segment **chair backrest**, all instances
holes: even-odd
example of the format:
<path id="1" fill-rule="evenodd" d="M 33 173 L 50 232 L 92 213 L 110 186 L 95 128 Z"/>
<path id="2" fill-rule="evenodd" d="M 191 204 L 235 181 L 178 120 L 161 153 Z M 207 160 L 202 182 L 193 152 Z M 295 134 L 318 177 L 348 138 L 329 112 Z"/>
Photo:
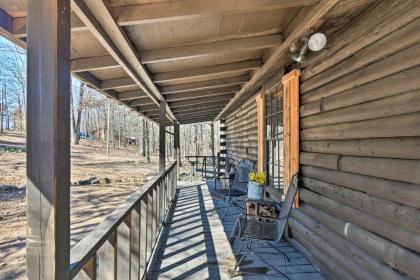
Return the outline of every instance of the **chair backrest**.
<path id="1" fill-rule="evenodd" d="M 234 182 L 248 182 L 249 180 L 249 173 L 255 169 L 255 165 L 253 161 L 246 159 L 242 159 L 238 164 L 235 175 Z"/>
<path id="2" fill-rule="evenodd" d="M 246 159 L 242 159 L 238 164 L 236 170 L 235 176 L 232 183 L 232 188 L 245 192 L 247 191 L 247 184 L 249 181 L 249 176 L 250 172 L 255 170 L 255 162 L 251 160 Z"/>
<path id="3" fill-rule="evenodd" d="M 225 158 L 225 173 L 226 177 L 228 177 L 230 172 L 233 165 L 233 163 L 231 159 L 227 158 Z"/>
<path id="4" fill-rule="evenodd" d="M 298 191 L 298 173 L 297 173 L 292 176 L 286 195 L 286 196 L 282 204 L 279 217 L 277 217 L 281 220 L 277 223 L 277 238 L 278 236 L 277 242 L 281 239 L 285 229 L 287 222 L 287 218 L 290 214 L 295 198 L 296 195 Z"/>

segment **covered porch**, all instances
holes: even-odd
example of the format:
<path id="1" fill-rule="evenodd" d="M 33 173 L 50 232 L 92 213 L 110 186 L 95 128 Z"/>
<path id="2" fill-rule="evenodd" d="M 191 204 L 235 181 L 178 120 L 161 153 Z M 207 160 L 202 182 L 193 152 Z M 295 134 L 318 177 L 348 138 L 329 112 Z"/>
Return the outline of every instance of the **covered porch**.
<path id="1" fill-rule="evenodd" d="M 27 279 L 171 279 L 280 279 L 272 272 L 272 266 L 292 279 L 420 279 L 420 81 L 420 2 L 416 0 L 213 0 L 31 0 L 0 0 L 0 34 L 28 51 L 27 124 Z M 70 249 L 69 202 L 70 176 L 70 74 L 112 99 L 159 124 L 159 173 L 135 193 L 75 246 Z M 291 260 L 285 265 L 282 257 L 270 254 L 273 248 L 263 247 L 263 259 L 248 258 L 241 264 L 238 275 L 232 274 L 240 244 L 231 246 L 228 239 L 236 218 L 243 210 L 232 207 L 233 214 L 222 219 L 225 202 L 210 194 L 223 172 L 229 177 L 228 163 L 237 166 L 243 159 L 253 163 L 252 169 L 267 174 L 267 184 L 277 197 L 284 198 L 291 188 L 292 177 L 298 178 L 298 188 L 282 240 L 276 244 Z M 220 139 L 215 139 L 213 125 L 210 161 L 213 169 L 208 182 L 180 182 L 180 165 L 187 163 L 180 155 L 182 125 L 199 122 L 220 122 Z M 167 137 L 173 137 L 174 162 L 166 161 Z M 220 141 L 220 151 L 215 148 L 215 140 Z"/>
<path id="2" fill-rule="evenodd" d="M 285 265 L 285 260 L 269 244 L 262 244 L 260 250 L 262 259 L 248 253 L 238 269 L 234 271 L 235 263 L 242 255 L 238 255 L 242 242 L 236 242 L 232 245 L 229 240 L 235 222 L 242 209 L 238 208 L 232 208 L 224 219 L 223 218 L 227 205 L 227 201 L 220 200 L 218 196 L 213 196 L 211 192 L 214 188 L 214 181 L 203 182 L 179 181 L 172 208 L 169 210 L 167 220 L 157 243 L 154 255 L 151 261 L 148 275 L 148 279 L 277 279 L 312 279 L 316 280 L 325 279 L 319 270 L 310 261 L 307 256 L 303 255 L 288 242 L 284 240 L 275 245 L 288 256 L 289 260 Z M 282 276 L 267 264 L 271 264 L 277 269 L 286 274 L 288 278 Z"/>

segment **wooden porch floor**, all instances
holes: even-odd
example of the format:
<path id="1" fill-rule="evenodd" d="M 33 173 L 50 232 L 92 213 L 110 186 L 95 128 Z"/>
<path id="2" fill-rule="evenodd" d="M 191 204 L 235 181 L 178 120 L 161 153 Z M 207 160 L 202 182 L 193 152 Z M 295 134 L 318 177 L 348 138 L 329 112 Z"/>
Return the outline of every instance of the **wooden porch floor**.
<path id="1" fill-rule="evenodd" d="M 224 209 L 219 208 L 227 205 L 226 203 L 213 197 L 209 191 L 209 186 L 203 182 L 179 182 L 174 204 L 168 215 L 168 225 L 164 227 L 149 269 L 148 279 L 231 279 L 231 275 L 235 262 L 234 252 L 239 250 L 240 242 L 235 242 L 235 247 L 231 248 L 228 238 L 232 229 L 237 216 L 241 212 L 235 208 L 229 211 L 229 216 L 223 221 L 218 217 L 223 215 Z M 311 263 L 307 260 L 285 241 L 281 241 L 277 246 L 291 259 L 287 266 L 288 275 L 290 279 L 312 279 L 316 280 L 324 278 Z M 232 279 L 283 279 L 274 275 L 275 271 L 267 267 L 265 263 L 252 256 L 247 256 L 240 270 L 249 273 L 234 277 Z M 268 254 L 274 249 L 265 247 L 263 256 L 265 260 L 274 265 L 285 273 L 283 256 Z"/>

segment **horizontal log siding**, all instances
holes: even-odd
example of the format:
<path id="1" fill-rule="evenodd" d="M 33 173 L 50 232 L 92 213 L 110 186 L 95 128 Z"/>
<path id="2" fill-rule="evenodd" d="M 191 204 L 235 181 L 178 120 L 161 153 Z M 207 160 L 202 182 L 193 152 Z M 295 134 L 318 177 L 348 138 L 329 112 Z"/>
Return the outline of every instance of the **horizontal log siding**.
<path id="1" fill-rule="evenodd" d="M 257 143 L 258 139 L 257 130 L 257 111 L 255 97 L 251 97 L 226 118 L 227 134 L 226 138 L 227 154 L 228 158 L 232 158 L 236 161 L 240 161 L 242 159 L 250 159 L 256 161 L 257 159 Z"/>
<path id="2" fill-rule="evenodd" d="M 301 164 L 302 186 L 300 193 L 301 207 L 293 210 L 289 223 L 291 236 L 305 248 L 328 275 L 339 279 L 353 277 L 359 279 L 420 279 L 420 1 L 383 0 L 372 6 L 332 39 L 329 48 L 313 56 L 303 67 L 300 92 Z"/>

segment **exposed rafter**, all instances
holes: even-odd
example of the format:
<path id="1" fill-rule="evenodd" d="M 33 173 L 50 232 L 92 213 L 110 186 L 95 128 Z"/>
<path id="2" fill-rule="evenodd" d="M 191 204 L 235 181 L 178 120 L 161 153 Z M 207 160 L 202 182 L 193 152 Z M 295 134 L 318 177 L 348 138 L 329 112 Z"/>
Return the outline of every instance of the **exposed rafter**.
<path id="1" fill-rule="evenodd" d="M 272 71 L 280 59 L 289 52 L 290 46 L 303 36 L 339 1 L 337 0 L 321 0 L 319 3 L 307 10 L 303 8 L 300 12 L 289 25 L 284 34 L 287 36 L 282 44 L 277 48 L 275 50 L 265 62 L 263 66 L 256 71 L 252 76 L 249 82 L 248 81 L 216 118 L 216 120 L 221 118 L 226 113 L 235 105 L 242 96 L 252 90 L 255 85 L 263 76 Z"/>
<path id="2" fill-rule="evenodd" d="M 240 88 L 239 86 L 230 86 L 222 88 L 210 89 L 200 91 L 188 92 L 172 94 L 166 96 L 166 100 L 170 102 L 171 101 L 184 100 L 200 98 L 207 97 L 214 97 L 231 93 L 234 93 L 241 89 Z"/>
<path id="3" fill-rule="evenodd" d="M 98 79 L 94 76 L 88 72 L 80 72 L 75 75 L 75 76 L 90 86 L 100 91 L 106 95 L 106 96 L 111 97 L 116 99 L 118 95 L 119 94 L 112 89 L 102 90 L 100 89 L 101 83 L 102 81 Z"/>
<path id="4" fill-rule="evenodd" d="M 124 92 L 118 93 L 118 99 L 121 100 L 129 100 L 140 99 L 145 100 L 146 98 L 149 102 L 150 99 L 144 92 L 140 91 L 127 91 L 129 92 Z"/>
<path id="5" fill-rule="evenodd" d="M 214 105 L 202 104 L 194 105 L 194 107 L 190 108 L 181 107 L 177 108 L 174 108 L 173 111 L 174 114 L 179 113 L 189 112 L 200 111 L 210 109 L 216 109 L 222 110 L 226 102 L 223 102 L 218 105 Z"/>
<path id="6" fill-rule="evenodd" d="M 145 100 L 141 98 L 140 98 L 138 99 L 137 99 L 130 101 L 130 105 L 133 106 L 151 105 L 154 105 L 146 102 L 145 101 Z"/>
<path id="7" fill-rule="evenodd" d="M 247 61 L 226 64 L 197 68 L 178 71 L 174 71 L 162 73 L 154 74 L 153 79 L 156 83 L 169 82 L 182 82 L 186 81 L 191 78 L 198 78 L 211 79 L 211 77 L 219 77 L 228 74 L 245 71 L 246 70 L 251 70 L 259 68 L 262 64 L 260 60 L 251 60 Z"/>
<path id="8" fill-rule="evenodd" d="M 145 64 L 170 61 L 181 59 L 190 59 L 215 53 L 230 52 L 255 49 L 268 48 L 275 47 L 281 44 L 282 40 L 282 35 L 278 34 L 272 34 L 274 35 L 269 35 L 238 39 L 215 42 L 205 43 L 195 45 L 176 47 L 147 51 L 142 52 L 142 62 Z"/>
<path id="9" fill-rule="evenodd" d="M 72 9 L 109 53 L 121 66 L 127 73 L 130 77 L 156 104 L 160 104 L 164 99 L 150 77 L 147 71 L 141 63 L 134 49 L 123 30 L 119 27 L 114 18 L 111 14 L 107 5 L 103 0 L 72 0 Z M 175 120 L 175 117 L 172 113 L 169 107 L 165 108 L 171 120 Z"/>
<path id="10" fill-rule="evenodd" d="M 136 81 L 135 83 L 131 78 L 114 78 L 116 79 L 104 80 L 102 81 L 100 85 L 100 89 L 104 90 L 109 89 L 121 88 L 133 86 L 137 85 Z"/>
<path id="11" fill-rule="evenodd" d="M 209 116 L 192 117 L 180 118 L 179 121 L 182 124 L 198 123 L 201 122 L 212 122 L 214 118 L 214 115 L 207 115 Z"/>
<path id="12" fill-rule="evenodd" d="M 196 91 L 205 89 L 218 88 L 231 85 L 236 85 L 245 83 L 249 80 L 249 76 L 238 76 L 236 77 L 229 77 L 225 78 L 208 80 L 204 81 L 188 83 L 167 86 L 163 86 L 159 89 L 161 89 L 162 94 L 169 94 L 183 92 Z"/>
<path id="13" fill-rule="evenodd" d="M 14 23 L 16 19 L 12 17 L 8 14 L 2 9 L 0 9 L 0 35 L 10 40 L 20 46 L 24 48 L 26 48 L 26 43 L 15 36 L 14 35 L 13 29 L 14 27 Z M 26 31 L 26 16 L 25 18 L 25 33 Z"/>
<path id="14" fill-rule="evenodd" d="M 186 0 L 182 1 L 173 1 L 157 2 L 146 4 L 130 5 L 113 8 L 112 13 L 118 20 L 120 26 L 134 25 L 168 21 L 181 20 L 206 17 L 213 15 L 225 15 L 241 13 L 252 11 L 260 11 L 296 7 L 315 4 L 320 0 L 261 0 L 257 1 L 253 0 L 241 0 L 238 6 L 238 0 L 213 0 L 209 6 L 209 0 Z M 26 37 L 26 17 L 21 17 L 14 20 L 10 30 L 16 37 Z M 72 15 L 71 21 L 72 31 L 88 30 L 85 23 Z"/>
<path id="15" fill-rule="evenodd" d="M 217 103 L 222 101 L 226 101 L 233 97 L 233 94 L 226 94 L 228 95 L 217 96 L 217 98 L 212 97 L 198 98 L 200 99 L 190 100 L 184 100 L 180 101 L 170 102 L 170 107 L 173 108 L 177 107 L 194 106 L 198 104 L 210 104 Z"/>
<path id="16" fill-rule="evenodd" d="M 138 106 L 138 110 L 141 112 L 151 112 L 158 111 L 159 109 L 159 107 L 157 105 L 153 104 L 151 105 Z"/>
<path id="17" fill-rule="evenodd" d="M 218 108 L 212 108 L 214 109 L 209 109 L 197 111 L 187 112 L 179 112 L 174 115 L 178 117 L 185 116 L 194 116 L 205 115 L 209 115 L 211 114 L 220 112 L 220 109 Z"/>
<path id="18" fill-rule="evenodd" d="M 112 68 L 117 68 L 121 66 L 115 60 L 112 56 L 96 56 L 98 57 L 81 58 L 77 59 L 73 59 L 71 62 L 71 71 L 73 72 L 77 72 L 88 71 L 105 69 Z"/>

